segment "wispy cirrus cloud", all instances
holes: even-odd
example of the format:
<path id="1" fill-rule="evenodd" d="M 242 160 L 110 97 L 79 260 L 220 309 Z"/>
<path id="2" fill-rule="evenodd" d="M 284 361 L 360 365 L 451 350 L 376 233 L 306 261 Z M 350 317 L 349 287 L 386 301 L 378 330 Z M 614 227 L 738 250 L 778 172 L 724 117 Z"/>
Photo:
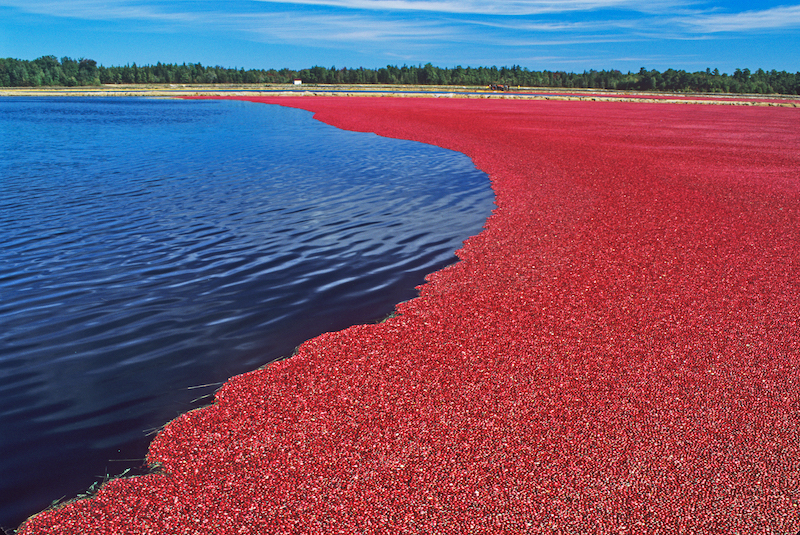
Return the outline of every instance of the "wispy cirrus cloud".
<path id="1" fill-rule="evenodd" d="M 679 24 L 694 32 L 710 33 L 729 32 L 754 32 L 777 29 L 800 28 L 800 5 L 781 6 L 763 10 L 755 10 L 736 13 L 719 13 L 703 14 L 675 19 Z"/>
<path id="2" fill-rule="evenodd" d="M 461 32 L 456 28 L 440 24 L 435 21 L 415 20 L 394 20 L 383 18 L 379 20 L 346 14 L 331 15 L 327 14 L 298 14 L 294 12 L 277 12 L 248 15 L 230 15 L 216 22 L 225 24 L 231 28 L 240 28 L 255 36 L 268 41 L 284 41 L 353 42 L 363 43 L 368 42 L 382 43 L 403 42 L 412 43 L 451 42 L 462 38 Z"/>
<path id="3" fill-rule="evenodd" d="M 689 0 L 656 0 L 649 2 L 642 2 L 638 0 L 511 0 L 507 1 L 485 0 L 256 0 L 266 3 L 324 6 L 351 9 L 381 11 L 416 11 L 461 14 L 469 14 L 515 16 L 562 13 L 611 9 L 620 9 L 643 12 L 662 12 L 691 4 Z"/>
<path id="4" fill-rule="evenodd" d="M 255 41 L 276 43 L 307 42 L 335 44 L 356 43 L 360 46 L 368 42 L 385 44 L 400 43 L 404 46 L 423 47 L 430 43 L 457 41 L 464 37 L 464 27 L 425 17 L 397 17 L 384 13 L 356 13 L 349 10 L 327 10 L 323 12 L 305 7 L 282 3 L 276 3 L 266 10 L 261 2 L 231 2 L 227 4 L 204 1 L 115 0 L 74 0 L 66 1 L 44 0 L 0 0 L 0 6 L 12 7 L 31 14 L 95 21 L 126 21 L 165 25 L 201 28 L 240 34 Z"/>
<path id="5" fill-rule="evenodd" d="M 461 22 L 480 27 L 491 28 L 506 31 L 537 33 L 556 33 L 573 34 L 591 32 L 600 32 L 609 33 L 609 29 L 617 27 L 629 27 L 630 23 L 623 21 L 606 20 L 573 22 L 565 21 L 554 21 L 530 20 L 519 18 L 494 18 L 488 19 L 468 18 Z"/>
<path id="6" fill-rule="evenodd" d="M 42 15 L 87 20 L 137 20 L 188 21 L 197 20 L 199 15 L 195 5 L 191 10 L 183 10 L 173 9 L 175 2 L 166 2 L 115 0 L 104 1 L 100 0 L 76 0 L 68 1 L 46 0 L 0 0 L 0 7 L 12 7 L 24 12 Z"/>

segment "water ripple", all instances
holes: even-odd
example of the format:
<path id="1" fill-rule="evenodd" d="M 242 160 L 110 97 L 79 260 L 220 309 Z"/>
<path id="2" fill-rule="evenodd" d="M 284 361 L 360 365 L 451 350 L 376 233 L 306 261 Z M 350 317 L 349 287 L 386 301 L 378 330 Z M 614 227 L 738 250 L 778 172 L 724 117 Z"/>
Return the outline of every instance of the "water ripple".
<path id="1" fill-rule="evenodd" d="M 399 302 L 413 297 L 425 274 L 454 261 L 462 240 L 479 232 L 493 205 L 488 181 L 465 156 L 430 146 L 341 131 L 313 121 L 307 112 L 241 102 L 191 102 L 133 99 L 14 99 L 0 99 L 0 318 L 0 432 L 0 526 L 11 527 L 63 495 L 76 495 L 105 473 L 116 474 L 143 458 L 149 438 L 143 433 L 198 405 L 192 400 L 214 391 L 187 390 L 191 385 L 215 383 L 291 353 L 297 344 L 322 332 L 382 318 Z"/>

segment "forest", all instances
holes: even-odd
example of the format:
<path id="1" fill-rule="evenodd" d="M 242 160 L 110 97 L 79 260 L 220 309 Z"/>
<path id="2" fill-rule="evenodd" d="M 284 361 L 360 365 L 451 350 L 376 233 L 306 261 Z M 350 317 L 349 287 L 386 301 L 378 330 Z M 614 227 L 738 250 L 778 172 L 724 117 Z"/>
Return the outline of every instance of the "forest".
<path id="1" fill-rule="evenodd" d="M 800 93 L 800 72 L 736 69 L 733 74 L 721 73 L 717 69 L 694 72 L 670 69 L 661 72 L 642 68 L 637 72 L 624 73 L 618 70 L 591 70 L 580 73 L 560 71 L 533 71 L 517 65 L 509 67 L 467 67 L 441 68 L 431 64 L 373 69 L 360 67 L 355 69 L 317 66 L 301 70 L 283 69 L 245 69 L 187 63 L 180 64 L 132 65 L 105 67 L 90 59 L 82 58 L 77 60 L 67 57 L 44 56 L 31 61 L 0 57 L 0 87 L 95 86 L 106 84 L 287 84 L 298 78 L 306 84 L 376 84 L 486 86 L 493 83 L 527 87 L 607 89 L 619 90 L 796 95 Z"/>

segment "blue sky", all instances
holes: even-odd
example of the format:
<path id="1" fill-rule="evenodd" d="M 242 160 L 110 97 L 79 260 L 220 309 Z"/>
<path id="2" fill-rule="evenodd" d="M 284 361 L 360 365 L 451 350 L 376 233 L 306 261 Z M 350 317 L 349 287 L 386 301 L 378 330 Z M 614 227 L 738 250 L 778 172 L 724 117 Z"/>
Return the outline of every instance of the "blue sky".
<path id="1" fill-rule="evenodd" d="M 44 55 L 92 58 L 104 65 L 199 62 L 205 65 L 252 68 L 302 68 L 317 65 L 344 67 L 433 64 L 441 67 L 519 65 L 534 70 L 614 69 L 638 71 L 640 67 L 662 70 L 673 68 L 692 71 L 718 68 L 728 74 L 739 68 L 800 71 L 800 5 L 780 1 L 606 0 L 221 0 L 0 0 L 0 56 L 31 60 Z"/>

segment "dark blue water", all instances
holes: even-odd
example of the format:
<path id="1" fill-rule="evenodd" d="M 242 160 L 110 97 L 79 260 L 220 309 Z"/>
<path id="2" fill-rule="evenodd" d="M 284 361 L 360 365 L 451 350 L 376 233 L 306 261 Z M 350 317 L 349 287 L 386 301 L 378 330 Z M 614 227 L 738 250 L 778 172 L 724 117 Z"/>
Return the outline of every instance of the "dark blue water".
<path id="1" fill-rule="evenodd" d="M 140 470 L 153 431 L 181 413 L 207 403 L 221 381 L 290 354 L 299 343 L 323 332 L 381 319 L 399 302 L 414 297 L 426 274 L 457 260 L 454 254 L 464 239 L 479 232 L 494 203 L 488 180 L 464 155 L 425 145 L 342 131 L 312 120 L 308 112 L 252 103 L 114 98 L 0 99 L 0 506 L 0 527 L 12 528 L 53 501 L 77 495 L 105 476 Z"/>

